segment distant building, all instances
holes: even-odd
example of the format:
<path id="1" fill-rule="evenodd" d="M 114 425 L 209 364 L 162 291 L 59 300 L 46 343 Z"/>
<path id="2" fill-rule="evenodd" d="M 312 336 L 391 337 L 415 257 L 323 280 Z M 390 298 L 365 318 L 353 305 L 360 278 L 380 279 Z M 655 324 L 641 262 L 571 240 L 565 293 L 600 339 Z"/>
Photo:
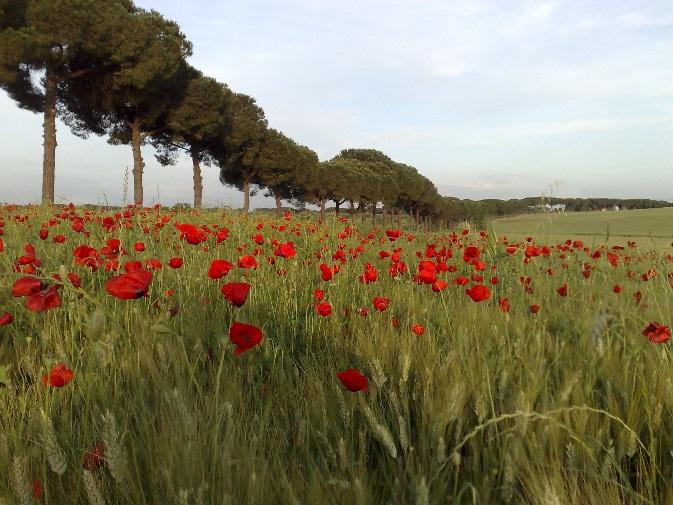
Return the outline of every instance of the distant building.
<path id="1" fill-rule="evenodd" d="M 566 204 L 550 204 L 546 203 L 542 204 L 532 205 L 528 207 L 531 211 L 540 212 L 565 212 L 566 208 Z"/>
<path id="2" fill-rule="evenodd" d="M 620 209 L 621 208 L 617 205 L 615 205 L 610 209 L 613 211 L 619 211 Z"/>

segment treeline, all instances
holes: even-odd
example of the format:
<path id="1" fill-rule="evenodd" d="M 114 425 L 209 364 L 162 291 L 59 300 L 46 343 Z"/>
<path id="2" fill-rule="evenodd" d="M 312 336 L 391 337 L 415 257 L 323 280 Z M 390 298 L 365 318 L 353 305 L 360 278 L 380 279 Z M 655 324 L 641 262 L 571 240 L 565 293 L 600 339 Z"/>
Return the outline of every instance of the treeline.
<path id="1" fill-rule="evenodd" d="M 475 200 L 444 197 L 447 207 L 447 214 L 453 220 L 474 220 L 481 221 L 488 218 L 515 215 L 524 213 L 545 211 L 544 206 L 564 205 L 567 212 L 585 211 L 596 211 L 604 209 L 610 210 L 616 206 L 621 210 L 668 207 L 672 204 L 666 201 L 646 199 L 581 198 L 533 197 L 506 200 L 494 199 Z"/>
<path id="2" fill-rule="evenodd" d="M 187 155 L 192 161 L 194 206 L 201 207 L 203 186 L 202 166 L 214 166 L 219 169 L 221 182 L 244 192 L 244 211 L 249 210 L 251 192 L 261 189 L 274 198 L 280 210 L 282 200 L 319 205 L 323 213 L 327 202 L 334 202 L 337 211 L 345 204 L 375 216 L 380 203 L 384 214 L 406 212 L 418 220 L 446 220 L 448 206 L 432 182 L 410 166 L 394 161 L 381 152 L 369 149 L 345 149 L 332 159 L 321 162 L 314 151 L 269 126 L 265 114 L 253 98 L 207 76 L 187 62 L 193 47 L 175 22 L 166 19 L 156 11 L 139 8 L 130 0 L 0 0 L 0 86 L 23 108 L 43 115 L 43 204 L 54 203 L 57 116 L 78 136 L 85 137 L 91 134 L 106 136 L 110 143 L 130 146 L 133 157 L 134 204 L 143 205 L 143 143 L 154 145 L 160 164 L 174 164 L 180 155 Z"/>

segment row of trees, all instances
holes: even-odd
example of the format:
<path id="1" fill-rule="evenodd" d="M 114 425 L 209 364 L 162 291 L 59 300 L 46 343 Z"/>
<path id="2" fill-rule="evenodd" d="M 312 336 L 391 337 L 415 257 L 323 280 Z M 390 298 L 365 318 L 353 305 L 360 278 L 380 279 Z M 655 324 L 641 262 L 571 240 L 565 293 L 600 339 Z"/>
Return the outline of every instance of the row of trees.
<path id="1" fill-rule="evenodd" d="M 667 207 L 671 205 L 668 201 L 645 199 L 586 198 L 532 197 L 506 200 L 494 199 L 475 200 L 444 197 L 447 207 L 447 213 L 454 221 L 473 220 L 479 222 L 495 217 L 508 216 L 539 211 L 532 208 L 544 204 L 555 205 L 560 204 L 565 205 L 565 211 L 571 212 L 594 211 L 611 208 L 617 205 L 621 210 L 632 209 L 641 209 Z"/>
<path id="2" fill-rule="evenodd" d="M 156 148 L 157 158 L 164 165 L 175 163 L 182 154 L 192 159 L 195 208 L 201 206 L 203 186 L 202 165 L 219 167 L 221 183 L 236 187 L 244 192 L 244 211 L 249 210 L 251 192 L 262 189 L 275 198 L 279 208 L 283 199 L 301 203 L 315 203 L 324 213 L 326 202 L 333 201 L 338 211 L 346 201 L 359 210 L 372 209 L 373 217 L 380 202 L 384 211 L 409 212 L 418 218 L 442 215 L 446 207 L 433 184 L 411 167 L 394 161 L 379 151 L 364 149 L 346 149 L 331 160 L 320 162 L 316 153 L 269 126 L 264 113 L 252 97 L 232 91 L 227 85 L 202 74 L 186 62 L 193 48 L 177 24 L 162 17 L 158 12 L 140 9 L 130 0 L 0 0 L 0 86 L 23 108 L 43 114 L 44 145 L 42 202 L 54 203 L 56 120 L 59 116 L 77 136 L 86 137 L 92 133 L 107 136 L 110 143 L 130 145 L 133 155 L 134 203 L 143 204 L 143 144 L 150 143 Z"/>
<path id="3" fill-rule="evenodd" d="M 389 213 L 407 213 L 418 219 L 453 221 L 524 212 L 539 199 L 470 201 L 440 196 L 434 185 L 413 167 L 395 161 L 373 149 L 346 149 L 330 160 L 321 162 L 315 152 L 269 126 L 263 110 L 249 95 L 234 92 L 225 84 L 206 76 L 186 62 L 193 48 L 177 24 L 154 12 L 136 7 L 131 0 L 0 0 L 0 86 L 23 108 L 43 115 L 44 141 L 42 203 L 54 203 L 56 120 L 59 116 L 77 136 L 86 137 L 92 133 L 107 136 L 110 143 L 130 145 L 133 155 L 134 203 L 143 204 L 143 143 L 154 145 L 158 161 L 167 166 L 186 154 L 192 161 L 194 206 L 201 207 L 203 186 L 202 166 L 217 166 L 221 182 L 244 191 L 244 211 L 249 211 L 251 193 L 261 189 L 274 198 L 279 209 L 283 199 L 297 204 L 314 203 L 324 212 L 327 201 L 333 201 L 338 212 L 345 203 L 358 211 L 370 211 L 375 220 L 380 204 L 384 220 Z M 609 205 L 602 201 L 556 199 L 552 203 L 566 203 L 568 210 L 581 210 Z"/>

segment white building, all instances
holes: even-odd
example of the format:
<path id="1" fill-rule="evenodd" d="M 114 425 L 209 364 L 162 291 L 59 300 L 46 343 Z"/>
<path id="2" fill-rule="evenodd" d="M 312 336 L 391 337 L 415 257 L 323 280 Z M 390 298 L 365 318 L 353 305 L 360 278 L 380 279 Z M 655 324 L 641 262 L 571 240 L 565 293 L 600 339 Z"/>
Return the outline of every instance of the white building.
<path id="1" fill-rule="evenodd" d="M 538 212 L 565 212 L 566 208 L 566 204 L 552 204 L 547 203 L 543 204 L 540 204 L 528 206 L 530 210 Z"/>

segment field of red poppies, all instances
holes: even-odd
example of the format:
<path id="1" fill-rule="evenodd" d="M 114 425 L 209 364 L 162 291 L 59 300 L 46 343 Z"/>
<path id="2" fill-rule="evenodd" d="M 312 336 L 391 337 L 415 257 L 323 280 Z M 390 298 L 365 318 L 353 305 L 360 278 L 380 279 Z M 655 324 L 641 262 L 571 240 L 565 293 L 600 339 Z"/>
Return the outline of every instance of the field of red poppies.
<path id="1" fill-rule="evenodd" d="M 673 248 L 652 251 L 626 239 L 622 245 L 587 247 L 574 236 L 551 244 L 532 237 L 516 241 L 480 229 L 439 230 L 373 228 L 344 216 L 317 222 L 315 215 L 243 215 L 235 212 L 131 208 L 120 210 L 4 206 L 0 210 L 0 504 L 65 503 L 118 504 L 426 504 L 445 503 L 652 504 L 673 503 L 673 428 L 669 422 L 673 405 L 670 343 Z"/>

